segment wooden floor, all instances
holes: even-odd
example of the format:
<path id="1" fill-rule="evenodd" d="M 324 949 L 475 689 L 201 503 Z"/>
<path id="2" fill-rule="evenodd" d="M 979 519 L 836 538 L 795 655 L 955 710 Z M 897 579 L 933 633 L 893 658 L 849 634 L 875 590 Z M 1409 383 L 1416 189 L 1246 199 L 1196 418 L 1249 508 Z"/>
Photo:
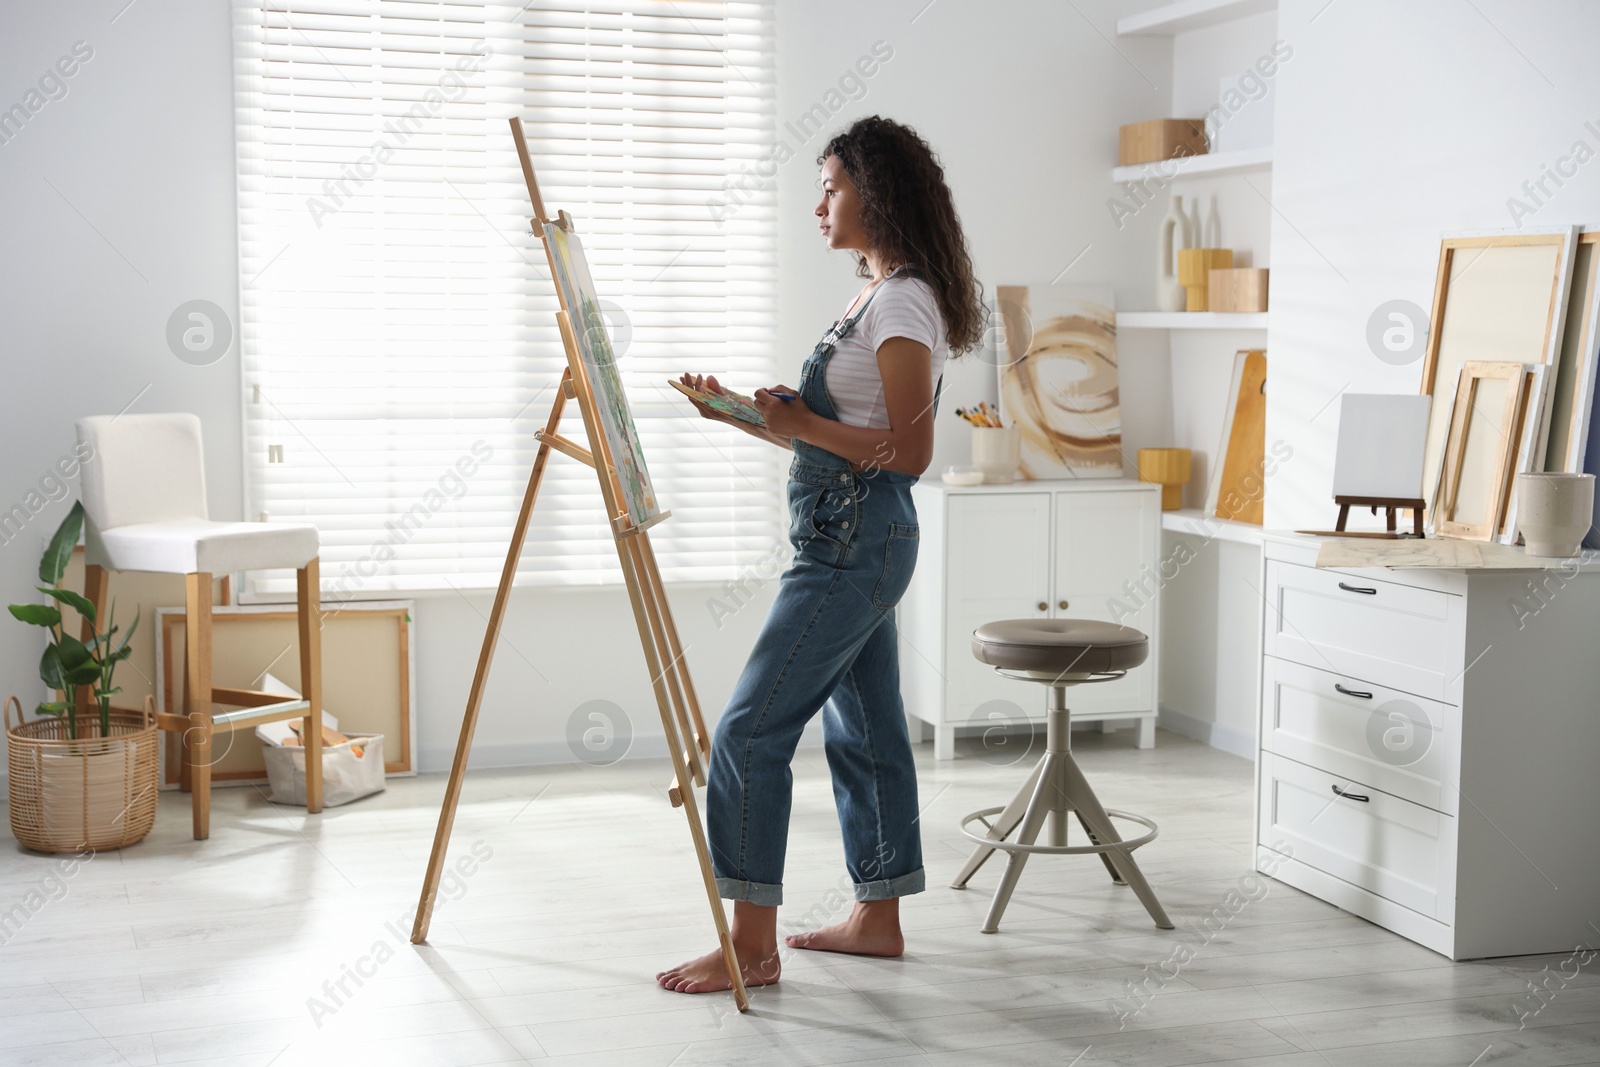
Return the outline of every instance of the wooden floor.
<path id="1" fill-rule="evenodd" d="M 1563 956 L 1457 964 L 1276 882 L 1247 882 L 1252 770 L 1247 762 L 1163 731 L 1154 750 L 1137 751 L 1126 733 L 1075 735 L 1076 752 L 1105 803 L 1156 817 L 1162 836 L 1137 854 L 1179 928 L 1163 933 L 1091 857 L 1035 857 L 996 936 L 977 932 L 1000 866 L 985 866 L 966 893 L 945 886 L 967 851 L 957 817 L 1007 800 L 1027 768 L 964 759 L 935 764 L 930 743 L 918 746 L 928 890 L 903 902 L 908 954 L 892 962 L 785 950 L 783 983 L 752 991 L 752 1011 L 740 1017 L 726 995 L 686 996 L 657 989 L 654 972 L 713 947 L 710 923 L 681 814 L 664 800 L 665 761 L 474 773 L 466 786 L 451 857 L 477 857 L 444 888 L 429 947 L 406 944 L 444 782 L 441 775 L 391 780 L 387 793 L 315 816 L 272 805 L 255 789 L 217 790 L 210 841 L 192 842 L 184 795 L 163 794 L 156 832 L 136 848 L 98 855 L 61 882 L 45 881 L 52 860 L 0 845 L 0 911 L 38 906 L 0 951 L 0 1065 L 448 1065 L 522 1063 L 665 1067 L 713 1064 L 1047 1065 L 1244 1063 L 1261 1067 L 1600 1063 L 1600 960 L 1588 965 L 1518 1029 L 1529 981 Z M 798 755 L 782 931 L 834 920 L 849 910 L 833 800 L 821 751 Z M 1233 893 L 1236 911 L 1209 941 L 1194 925 Z M 1180 939 L 1195 947 L 1193 960 L 1161 969 Z M 1154 991 L 1143 1003 L 1127 999 L 1130 981 Z"/>

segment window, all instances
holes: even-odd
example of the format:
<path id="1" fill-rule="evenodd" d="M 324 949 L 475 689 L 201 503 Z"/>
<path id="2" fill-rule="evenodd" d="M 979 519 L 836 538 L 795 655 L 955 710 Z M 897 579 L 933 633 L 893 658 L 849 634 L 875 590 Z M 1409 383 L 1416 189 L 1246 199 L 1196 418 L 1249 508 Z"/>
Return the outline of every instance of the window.
<path id="1" fill-rule="evenodd" d="M 518 5 L 390 0 L 235 0 L 236 96 L 247 499 L 256 519 L 314 522 L 321 530 L 324 586 L 330 596 L 496 584 L 536 450 L 532 434 L 545 423 L 565 359 L 553 314 L 558 306 L 506 121 L 523 117 L 547 209 L 571 213 L 602 295 L 658 499 L 674 515 L 651 531 L 665 578 L 722 580 L 770 552 L 782 531 L 781 458 L 770 445 L 698 418 L 665 380 L 685 370 L 713 372 L 738 389 L 774 381 L 775 198 L 770 184 L 732 183 L 770 150 L 774 106 L 771 2 L 615 0 Z M 518 577 L 521 583 L 591 583 L 621 580 L 593 470 L 555 453 L 547 464 Z M 253 575 L 253 593 L 292 590 L 292 574 Z M 561 432 L 585 440 L 574 403 Z"/>

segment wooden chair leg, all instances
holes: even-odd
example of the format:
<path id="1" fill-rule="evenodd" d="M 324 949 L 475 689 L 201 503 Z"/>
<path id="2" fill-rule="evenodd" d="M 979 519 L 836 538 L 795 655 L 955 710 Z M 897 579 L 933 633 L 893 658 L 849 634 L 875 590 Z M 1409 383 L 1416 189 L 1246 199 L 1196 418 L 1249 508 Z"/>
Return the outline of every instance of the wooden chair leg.
<path id="1" fill-rule="evenodd" d="M 192 730 L 186 729 L 178 734 L 179 764 L 179 788 L 182 793 L 192 793 L 192 767 L 193 759 L 190 748 Z M 185 714 L 192 704 L 189 673 L 186 666 L 182 685 Z"/>
<path id="2" fill-rule="evenodd" d="M 297 617 L 301 672 L 301 693 L 309 704 L 302 726 L 302 736 L 306 741 L 307 813 L 319 813 L 323 807 L 321 688 L 321 657 L 320 634 L 321 628 L 319 558 L 314 558 L 297 571 Z"/>
<path id="3" fill-rule="evenodd" d="M 185 734 L 186 764 L 189 770 L 192 791 L 193 837 L 198 841 L 209 837 L 212 688 L 211 679 L 212 657 L 211 609 L 212 589 L 211 574 L 204 572 L 186 574 L 186 714 L 191 724 Z"/>

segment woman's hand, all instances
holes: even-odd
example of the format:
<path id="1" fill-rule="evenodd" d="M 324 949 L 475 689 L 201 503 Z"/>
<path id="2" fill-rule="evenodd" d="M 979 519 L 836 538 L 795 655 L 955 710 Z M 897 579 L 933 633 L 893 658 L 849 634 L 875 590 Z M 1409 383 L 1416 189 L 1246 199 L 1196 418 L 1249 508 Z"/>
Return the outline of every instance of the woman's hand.
<path id="1" fill-rule="evenodd" d="M 725 392 L 713 376 L 693 375 L 684 372 L 679 381 L 685 386 L 714 394 L 721 394 Z M 687 397 L 703 418 L 726 423 L 735 423 L 739 421 L 728 415 L 715 409 L 692 397 Z"/>
<path id="2" fill-rule="evenodd" d="M 757 388 L 752 399 L 765 420 L 767 431 L 780 438 L 791 439 L 798 437 L 801 431 L 810 420 L 813 413 L 792 387 L 779 385 L 770 390 Z M 790 394 L 791 399 L 781 399 L 776 393 Z"/>

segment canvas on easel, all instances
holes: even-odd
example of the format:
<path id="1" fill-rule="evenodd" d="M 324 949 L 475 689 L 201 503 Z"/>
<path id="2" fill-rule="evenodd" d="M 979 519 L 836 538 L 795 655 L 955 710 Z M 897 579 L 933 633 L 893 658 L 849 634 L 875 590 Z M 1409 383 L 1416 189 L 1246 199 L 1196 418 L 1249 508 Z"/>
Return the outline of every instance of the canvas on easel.
<path id="1" fill-rule="evenodd" d="M 543 474 L 553 450 L 595 469 L 674 771 L 667 794 L 672 804 L 683 808 L 735 1002 L 740 1012 L 748 1009 L 748 998 L 712 867 L 694 790 L 703 784 L 710 743 L 647 530 L 671 514 L 658 508 L 599 303 L 570 215 L 562 210 L 555 220 L 547 218 L 520 119 L 512 118 L 511 131 L 534 211 L 532 230 L 542 240 L 561 305 L 556 317 L 568 361 L 546 423 L 534 436 L 539 444 L 487 625 L 465 712 L 411 935 L 413 944 L 426 941 L 487 679 Z M 567 400 L 577 403 L 588 442 L 587 448 L 558 433 Z"/>
<path id="2" fill-rule="evenodd" d="M 632 525 L 642 526 L 657 514 L 656 500 L 616 359 L 600 308 L 600 303 L 579 237 L 563 228 L 560 221 L 543 223 L 543 234 L 562 305 L 574 326 L 577 344 L 596 395 L 601 424 L 621 485 Z"/>

